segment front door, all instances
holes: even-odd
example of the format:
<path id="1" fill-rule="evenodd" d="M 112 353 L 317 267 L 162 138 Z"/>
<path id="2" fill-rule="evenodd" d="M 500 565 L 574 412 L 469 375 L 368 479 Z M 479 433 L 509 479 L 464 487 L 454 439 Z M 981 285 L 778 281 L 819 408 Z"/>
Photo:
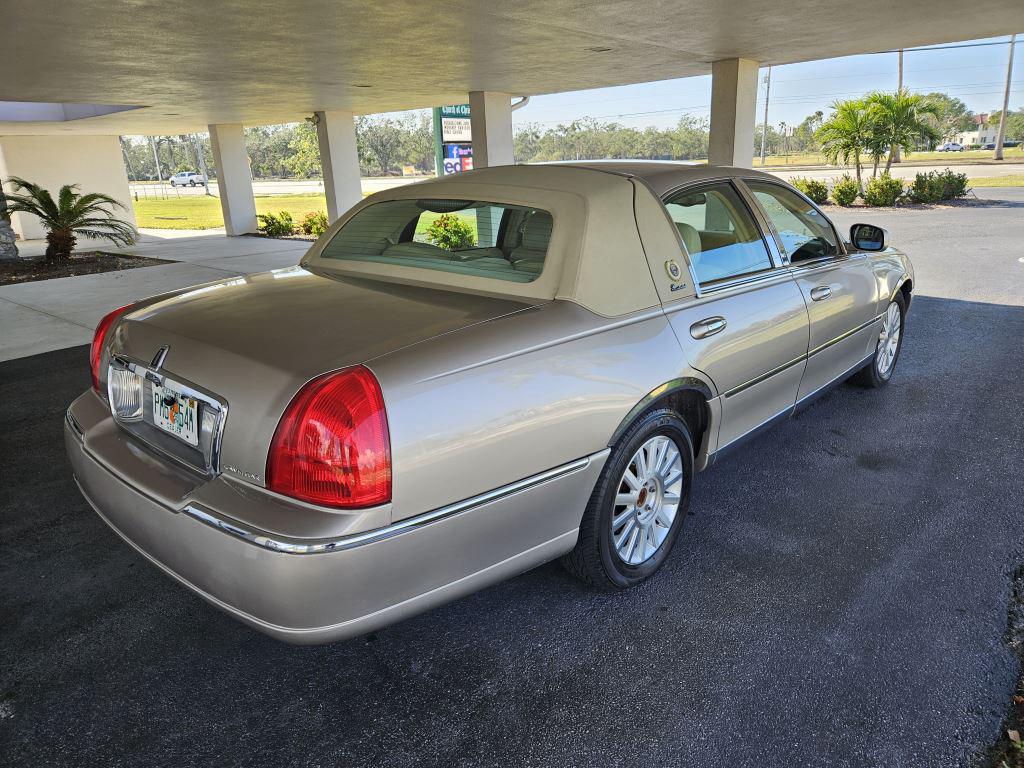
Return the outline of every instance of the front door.
<path id="1" fill-rule="evenodd" d="M 759 179 L 746 179 L 745 183 L 762 209 L 793 276 L 805 299 L 810 321 L 810 335 L 807 365 L 800 385 L 798 399 L 806 398 L 838 378 L 852 371 L 873 353 L 881 321 L 877 314 L 877 281 L 864 254 L 847 253 L 831 223 L 811 202 L 781 184 Z"/>
<path id="2" fill-rule="evenodd" d="M 681 235 L 700 294 L 696 298 L 665 305 L 665 310 L 692 367 L 705 373 L 716 386 L 722 409 L 717 446 L 719 450 L 793 407 L 803 371 L 808 341 L 807 311 L 800 291 L 785 265 L 774 263 L 761 233 L 739 191 L 727 180 L 688 187 L 665 200 L 667 209 Z"/>

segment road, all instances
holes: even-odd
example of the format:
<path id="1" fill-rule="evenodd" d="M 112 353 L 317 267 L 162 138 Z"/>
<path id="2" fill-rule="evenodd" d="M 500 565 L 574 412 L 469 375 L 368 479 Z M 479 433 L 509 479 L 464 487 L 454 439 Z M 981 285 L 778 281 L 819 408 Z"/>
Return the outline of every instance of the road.
<path id="1" fill-rule="evenodd" d="M 917 767 L 963 766 L 995 739 L 1018 674 L 1018 660 L 1004 642 L 1012 574 L 1024 555 L 1024 419 L 1020 384 L 1024 361 L 1024 193 L 999 190 L 1007 201 L 986 207 L 870 212 L 915 259 L 918 283 L 895 379 L 883 392 L 843 386 L 698 477 L 688 523 L 663 572 L 634 591 L 610 596 L 589 591 L 551 564 L 370 636 L 317 649 L 284 646 L 232 621 L 160 574 L 100 522 L 77 493 L 60 443 L 64 407 L 88 385 L 85 347 L 0 363 L 0 547 L 0 753 L 6 766 L 600 766 Z M 860 216 L 844 210 L 837 216 L 844 227 Z"/>
<path id="2" fill-rule="evenodd" d="M 258 180 L 253 182 L 254 193 L 258 195 L 287 194 L 323 194 L 323 184 L 321 180 Z M 987 164 L 952 166 L 956 171 L 966 173 L 972 178 L 993 177 L 1017 174 L 1024 174 L 1024 163 L 1009 163 L 1000 165 Z M 156 184 L 132 183 L 131 189 L 141 197 L 164 195 L 192 196 L 205 194 L 202 187 L 180 187 L 172 190 L 166 183 L 162 192 Z M 837 168 L 787 171 L 784 167 L 767 167 L 767 171 L 786 179 L 796 176 L 830 180 L 842 175 L 846 170 Z M 364 195 L 420 180 L 420 177 L 365 177 L 361 181 Z M 924 166 L 893 166 L 892 175 L 902 178 L 913 178 L 916 173 L 946 169 L 944 164 Z M 211 192 L 218 194 L 217 181 L 211 182 Z M 870 176 L 870 165 L 865 173 Z"/>

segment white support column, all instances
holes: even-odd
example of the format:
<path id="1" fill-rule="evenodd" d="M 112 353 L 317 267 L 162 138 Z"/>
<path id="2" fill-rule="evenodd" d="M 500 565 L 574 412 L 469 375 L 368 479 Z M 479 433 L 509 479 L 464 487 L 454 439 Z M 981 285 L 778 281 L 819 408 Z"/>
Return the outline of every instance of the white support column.
<path id="1" fill-rule="evenodd" d="M 332 223 L 343 213 L 362 199 L 362 192 L 353 113 L 344 111 L 317 111 L 315 115 L 325 194 L 326 195 L 328 220 Z"/>
<path id="2" fill-rule="evenodd" d="M 753 157 L 759 63 L 748 59 L 731 59 L 712 62 L 712 90 L 709 147 L 709 165 L 752 167 Z"/>
<path id="3" fill-rule="evenodd" d="M 218 188 L 227 236 L 241 235 L 258 231 L 251 173 L 245 143 L 243 126 L 239 124 L 209 125 L 209 133 L 218 176 Z"/>
<path id="4" fill-rule="evenodd" d="M 506 93 L 476 91 L 469 94 L 473 152 L 473 168 L 481 168 L 514 164 L 511 115 L 511 95 Z"/>

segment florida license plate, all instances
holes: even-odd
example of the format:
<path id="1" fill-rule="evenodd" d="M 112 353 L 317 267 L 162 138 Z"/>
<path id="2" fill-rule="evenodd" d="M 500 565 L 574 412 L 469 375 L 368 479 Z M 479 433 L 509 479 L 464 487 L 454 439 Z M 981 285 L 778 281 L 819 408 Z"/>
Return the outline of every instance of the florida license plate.
<path id="1" fill-rule="evenodd" d="M 152 385 L 152 410 L 154 424 L 159 428 L 181 439 L 192 446 L 198 446 L 198 403 L 195 399 L 182 394 L 169 386 Z"/>

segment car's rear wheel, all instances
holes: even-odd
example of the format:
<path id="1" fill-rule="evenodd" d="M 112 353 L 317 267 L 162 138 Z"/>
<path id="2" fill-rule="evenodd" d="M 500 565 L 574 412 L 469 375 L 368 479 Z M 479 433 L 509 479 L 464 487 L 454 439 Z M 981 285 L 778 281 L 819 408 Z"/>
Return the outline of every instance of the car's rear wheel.
<path id="1" fill-rule="evenodd" d="M 688 510 L 693 473 L 693 443 L 687 426 L 673 410 L 661 409 L 642 416 L 613 447 L 584 513 L 576 548 L 562 559 L 569 571 L 587 583 L 604 589 L 617 590 L 632 587 L 653 575 L 663 564 L 678 537 Z"/>
<path id="2" fill-rule="evenodd" d="M 194 180 L 190 180 L 189 184 L 191 187 L 195 187 L 196 186 L 196 182 Z"/>
<path id="3" fill-rule="evenodd" d="M 898 292 L 895 298 L 891 301 L 882 317 L 882 326 L 877 339 L 875 352 L 869 363 L 855 375 L 854 380 L 864 386 L 878 388 L 886 385 L 891 378 L 897 362 L 902 345 L 906 311 L 906 304 L 902 293 Z"/>

